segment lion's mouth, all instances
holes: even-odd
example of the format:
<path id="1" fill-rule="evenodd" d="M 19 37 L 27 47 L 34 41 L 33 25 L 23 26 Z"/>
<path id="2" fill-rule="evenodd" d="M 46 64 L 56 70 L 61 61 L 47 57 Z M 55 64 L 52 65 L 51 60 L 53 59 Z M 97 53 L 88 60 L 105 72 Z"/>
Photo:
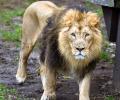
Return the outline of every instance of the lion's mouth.
<path id="1" fill-rule="evenodd" d="M 75 55 L 75 59 L 80 60 L 84 60 L 85 58 L 86 57 L 80 54 L 79 55 Z"/>
<path id="2" fill-rule="evenodd" d="M 83 54 L 81 53 L 83 52 L 76 52 L 74 55 L 75 59 L 80 60 L 84 60 L 86 56 Z"/>

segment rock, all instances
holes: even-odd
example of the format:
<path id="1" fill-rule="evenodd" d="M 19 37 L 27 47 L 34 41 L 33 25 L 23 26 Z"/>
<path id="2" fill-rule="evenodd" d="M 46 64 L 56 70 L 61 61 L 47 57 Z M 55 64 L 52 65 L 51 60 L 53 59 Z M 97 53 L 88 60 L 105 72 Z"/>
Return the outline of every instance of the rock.
<path id="1" fill-rule="evenodd" d="M 111 54 L 111 58 L 115 58 L 115 54 Z"/>

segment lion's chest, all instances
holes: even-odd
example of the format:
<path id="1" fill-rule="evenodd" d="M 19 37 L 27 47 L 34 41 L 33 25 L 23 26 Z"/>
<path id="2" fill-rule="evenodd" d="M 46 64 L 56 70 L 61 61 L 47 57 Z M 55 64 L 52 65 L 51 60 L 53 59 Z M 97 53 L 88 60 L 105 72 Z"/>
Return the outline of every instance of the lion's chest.
<path id="1" fill-rule="evenodd" d="M 64 74 L 75 77 L 82 77 L 80 78 L 84 77 L 84 75 L 90 72 L 95 68 L 97 60 L 94 60 L 90 62 L 86 65 L 85 62 L 73 62 L 75 63 L 72 62 L 68 63 L 68 61 L 65 65 L 61 65 L 64 67 L 60 67 L 63 69 L 59 69 L 61 70 L 59 71 L 63 73 L 64 71 Z M 83 63 L 84 63 L 84 64 L 83 65 Z"/>

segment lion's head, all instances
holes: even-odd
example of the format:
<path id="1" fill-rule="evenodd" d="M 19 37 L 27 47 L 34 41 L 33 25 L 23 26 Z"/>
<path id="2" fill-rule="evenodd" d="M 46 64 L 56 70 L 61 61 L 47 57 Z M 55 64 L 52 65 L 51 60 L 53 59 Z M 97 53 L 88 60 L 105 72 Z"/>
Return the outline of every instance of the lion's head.
<path id="1" fill-rule="evenodd" d="M 81 12 L 80 10 L 74 9 L 70 9 L 65 12 L 65 13 L 61 18 L 59 23 L 60 25 L 60 29 L 58 41 L 59 41 L 59 48 L 61 52 L 65 57 L 69 59 L 82 61 L 83 60 L 89 60 L 89 61 L 94 59 L 98 57 L 100 53 L 101 49 L 102 41 L 102 37 L 101 33 L 99 29 L 99 18 L 96 13 L 90 12 Z"/>

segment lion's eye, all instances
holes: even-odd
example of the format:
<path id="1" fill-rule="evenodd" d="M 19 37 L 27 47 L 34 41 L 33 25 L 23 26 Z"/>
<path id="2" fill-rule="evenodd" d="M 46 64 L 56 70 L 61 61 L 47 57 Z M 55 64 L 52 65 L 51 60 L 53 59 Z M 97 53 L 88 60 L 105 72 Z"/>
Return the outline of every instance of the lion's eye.
<path id="1" fill-rule="evenodd" d="M 86 33 L 85 36 L 86 37 L 90 35 L 89 33 Z"/>
<path id="2" fill-rule="evenodd" d="M 76 37 L 75 33 L 71 33 L 72 36 L 75 37 Z"/>

